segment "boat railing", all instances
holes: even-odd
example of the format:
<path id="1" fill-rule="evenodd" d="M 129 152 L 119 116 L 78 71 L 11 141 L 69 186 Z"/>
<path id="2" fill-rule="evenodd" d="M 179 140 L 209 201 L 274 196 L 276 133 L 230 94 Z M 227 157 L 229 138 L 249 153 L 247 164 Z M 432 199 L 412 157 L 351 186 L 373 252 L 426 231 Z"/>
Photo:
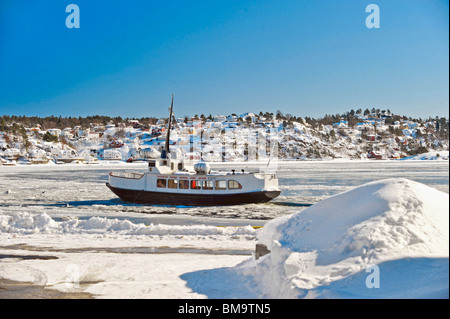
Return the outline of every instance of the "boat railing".
<path id="1" fill-rule="evenodd" d="M 140 179 L 145 175 L 144 173 L 126 172 L 110 172 L 110 174 L 109 175 L 114 177 L 132 179 Z"/>

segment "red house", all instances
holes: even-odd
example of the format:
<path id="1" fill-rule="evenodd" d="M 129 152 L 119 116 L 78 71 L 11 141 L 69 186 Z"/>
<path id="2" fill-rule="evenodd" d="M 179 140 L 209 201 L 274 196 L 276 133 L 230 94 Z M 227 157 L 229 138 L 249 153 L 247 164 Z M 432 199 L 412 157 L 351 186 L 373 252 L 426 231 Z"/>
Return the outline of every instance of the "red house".
<path id="1" fill-rule="evenodd" d="M 374 151 L 369 151 L 367 157 L 367 158 L 372 159 L 382 159 L 382 154 L 380 152 Z"/>
<path id="2" fill-rule="evenodd" d="M 123 146 L 124 146 L 124 145 L 123 141 L 119 140 L 113 140 L 110 144 L 109 146 L 112 148 L 119 148 Z"/>

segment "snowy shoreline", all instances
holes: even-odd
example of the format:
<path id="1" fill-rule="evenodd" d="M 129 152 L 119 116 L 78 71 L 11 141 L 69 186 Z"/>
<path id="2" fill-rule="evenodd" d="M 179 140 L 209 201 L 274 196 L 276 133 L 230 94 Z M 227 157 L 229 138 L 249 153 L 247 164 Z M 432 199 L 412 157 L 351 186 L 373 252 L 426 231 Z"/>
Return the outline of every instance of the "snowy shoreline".
<path id="1" fill-rule="evenodd" d="M 347 159 L 343 158 L 333 159 L 310 159 L 306 160 L 296 159 L 272 159 L 271 161 L 272 165 L 290 165 L 294 163 L 312 163 L 316 164 L 325 163 L 381 163 L 403 163 L 420 161 L 424 163 L 429 162 L 444 162 L 449 160 L 449 151 L 436 151 L 407 157 L 400 159 L 383 159 L 379 160 L 367 159 Z M 45 164 L 28 164 L 18 163 L 15 165 L 0 165 L 0 169 L 10 169 L 12 170 L 19 167 L 36 169 L 51 168 L 56 170 L 77 169 L 75 168 L 88 169 L 96 169 L 103 168 L 107 169 L 111 168 L 138 169 L 147 168 L 147 163 L 143 161 L 128 163 L 125 161 L 112 161 L 102 160 L 95 163 L 85 163 L 81 162 L 77 163 L 72 163 L 56 164 L 53 162 L 49 162 Z M 267 166 L 268 160 L 262 161 L 240 161 L 218 162 L 212 162 L 209 164 L 213 167 L 246 165 L 251 166 Z"/>

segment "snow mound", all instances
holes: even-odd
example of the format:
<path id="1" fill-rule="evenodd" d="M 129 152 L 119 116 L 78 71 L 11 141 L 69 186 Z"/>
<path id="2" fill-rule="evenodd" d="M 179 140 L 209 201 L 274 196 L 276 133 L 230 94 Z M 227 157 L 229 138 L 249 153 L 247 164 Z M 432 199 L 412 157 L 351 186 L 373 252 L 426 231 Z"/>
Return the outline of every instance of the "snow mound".
<path id="1" fill-rule="evenodd" d="M 449 160 L 449 151 L 436 151 L 432 152 L 424 153 L 412 156 L 410 156 L 400 159 L 403 160 Z"/>
<path id="2" fill-rule="evenodd" d="M 266 245 L 271 252 L 257 261 L 249 261 L 240 266 L 242 273 L 258 279 L 259 287 L 265 297 L 278 298 L 303 297 L 324 298 L 416 298 L 439 297 L 448 298 L 449 293 L 448 268 L 449 242 L 449 195 L 424 185 L 405 179 L 387 179 L 369 183 L 322 201 L 301 212 L 273 220 L 266 224 L 259 236 L 259 242 Z M 414 289 L 410 289 L 413 282 L 418 286 Z"/>
<path id="3" fill-rule="evenodd" d="M 28 213 L 22 213 L 17 215 L 11 216 L 4 215 L 0 215 L 0 231 L 10 231 L 17 232 L 20 230 L 27 230 L 26 233 L 48 232 L 58 227 L 57 224 L 51 217 L 44 213 L 42 214 L 33 215 Z"/>
<path id="4" fill-rule="evenodd" d="M 13 215 L 0 215 L 0 232 L 20 234 L 33 234 L 37 233 L 46 234 L 116 234 L 132 236 L 144 235 L 153 236 L 230 236 L 247 238 L 253 240 L 256 235 L 256 230 L 250 226 L 242 227 L 221 227 L 202 225 L 188 225 L 184 226 L 174 225 L 154 224 L 146 225 L 142 223 L 136 224 L 128 220 L 121 220 L 116 218 L 92 217 L 86 220 L 80 220 L 73 218 L 58 222 L 54 220 L 46 213 L 35 213 L 24 212 Z"/>

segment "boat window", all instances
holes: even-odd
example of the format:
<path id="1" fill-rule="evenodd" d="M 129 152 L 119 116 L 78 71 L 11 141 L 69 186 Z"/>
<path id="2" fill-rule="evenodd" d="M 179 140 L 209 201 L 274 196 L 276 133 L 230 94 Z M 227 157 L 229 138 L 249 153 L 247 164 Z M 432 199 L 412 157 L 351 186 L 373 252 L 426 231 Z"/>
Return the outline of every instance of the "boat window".
<path id="1" fill-rule="evenodd" d="M 189 189 L 189 181 L 187 180 L 179 180 L 179 189 Z"/>
<path id="2" fill-rule="evenodd" d="M 166 186 L 167 180 L 165 179 L 157 179 L 157 187 L 160 188 L 165 188 Z"/>
<path id="3" fill-rule="evenodd" d="M 225 190 L 227 187 L 227 181 L 223 180 L 217 180 L 215 183 L 215 189 L 218 190 Z"/>
<path id="4" fill-rule="evenodd" d="M 238 182 L 234 180 L 229 180 L 228 183 L 228 188 L 231 189 L 242 189 L 242 185 Z"/>
<path id="5" fill-rule="evenodd" d="M 176 179 L 169 179 L 168 182 L 168 187 L 171 188 L 178 188 L 178 180 Z"/>
<path id="6" fill-rule="evenodd" d="M 210 180 L 204 180 L 202 184 L 202 188 L 205 190 L 212 190 L 214 186 L 214 182 Z"/>
<path id="7" fill-rule="evenodd" d="M 196 180 L 192 180 L 191 183 L 191 184 L 190 188 L 193 189 L 201 189 L 201 182 Z"/>

